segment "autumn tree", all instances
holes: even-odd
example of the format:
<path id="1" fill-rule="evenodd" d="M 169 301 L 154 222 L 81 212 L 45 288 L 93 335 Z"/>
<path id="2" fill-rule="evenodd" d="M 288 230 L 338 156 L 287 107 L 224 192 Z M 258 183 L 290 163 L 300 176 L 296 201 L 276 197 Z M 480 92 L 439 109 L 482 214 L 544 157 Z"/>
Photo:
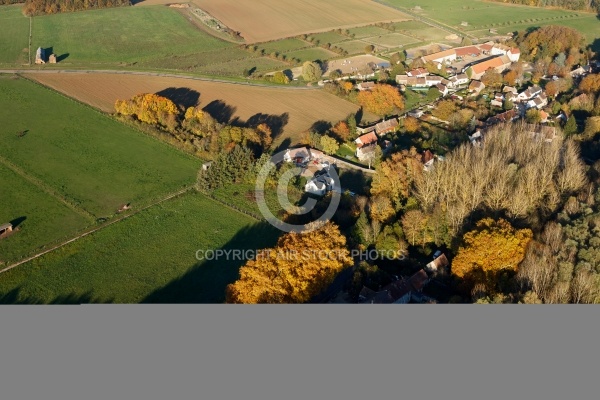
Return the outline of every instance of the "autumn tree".
<path id="1" fill-rule="evenodd" d="M 374 196 L 382 195 L 390 199 L 396 209 L 400 208 L 403 201 L 409 196 L 411 187 L 415 181 L 423 172 L 423 166 L 421 162 L 421 157 L 414 147 L 409 150 L 405 150 L 392 154 L 391 158 L 382 162 L 379 166 L 376 167 L 376 172 L 373 176 L 370 192 Z"/>
<path id="2" fill-rule="evenodd" d="M 266 249 L 253 260 L 247 262 L 240 270 L 240 276 L 238 280 L 226 288 L 226 303 L 302 303 L 306 302 L 326 289 L 340 272 L 351 266 L 353 262 L 346 247 L 346 239 L 340 232 L 337 226 L 329 222 L 320 228 L 309 233 L 287 233 L 282 236 L 275 247 L 271 249 Z"/>
<path id="3" fill-rule="evenodd" d="M 312 82 L 316 81 L 320 79 L 322 75 L 322 70 L 320 65 L 316 62 L 307 61 L 303 64 L 302 71 L 302 75 L 305 81 Z"/>
<path id="4" fill-rule="evenodd" d="M 339 145 L 337 141 L 333 138 L 325 135 L 321 137 L 320 142 L 322 150 L 327 154 L 332 155 L 330 154 L 335 154 L 338 150 L 339 149 Z"/>
<path id="5" fill-rule="evenodd" d="M 334 125 L 331 130 L 335 135 L 341 142 L 345 142 L 349 140 L 351 132 L 350 131 L 350 127 L 347 121 L 340 121 Z"/>
<path id="6" fill-rule="evenodd" d="M 406 132 L 413 133 L 417 132 L 420 128 L 420 124 L 417 118 L 411 116 L 407 116 L 404 120 L 404 128 Z"/>
<path id="7" fill-rule="evenodd" d="M 567 51 L 572 48 L 580 48 L 585 38 L 575 29 L 563 26 L 547 25 L 534 30 L 528 33 L 524 38 L 520 45 L 521 49 L 525 50 L 525 54 L 529 54 L 534 59 L 538 60 L 547 57 L 552 58 L 563 52 Z"/>
<path id="8" fill-rule="evenodd" d="M 564 134 L 568 137 L 574 134 L 578 134 L 578 128 L 576 120 L 574 116 L 572 116 L 568 118 L 566 123 L 563 129 Z"/>
<path id="9" fill-rule="evenodd" d="M 445 121 L 449 121 L 453 113 L 457 111 L 458 107 L 456 105 L 453 100 L 447 99 L 449 100 L 443 100 L 438 102 L 436 106 L 432 111 L 432 115 L 435 117 Z"/>
<path id="10" fill-rule="evenodd" d="M 497 88 L 502 86 L 503 79 L 501 74 L 494 69 L 493 68 L 489 68 L 484 74 L 481 78 L 481 82 L 487 87 L 493 88 Z"/>
<path id="11" fill-rule="evenodd" d="M 510 223 L 503 219 L 496 220 L 489 218 L 485 218 L 476 223 L 475 229 L 463 235 L 463 243 L 452 262 L 452 273 L 456 276 L 472 282 L 480 282 L 488 284 L 488 289 L 494 287 L 497 277 L 501 272 L 512 271 L 517 271 L 519 265 L 524 258 L 526 249 L 533 236 L 531 229 L 515 229 Z"/>
<path id="12" fill-rule="evenodd" d="M 381 116 L 391 115 L 395 111 L 401 111 L 404 107 L 404 100 L 398 89 L 390 85 L 384 84 L 376 84 L 370 91 L 363 91 L 358 94 L 358 102 L 368 111 Z"/>
<path id="13" fill-rule="evenodd" d="M 593 138 L 596 134 L 600 132 L 600 117 L 598 116 L 587 117 L 585 124 L 585 128 L 583 134 L 588 138 Z"/>
<path id="14" fill-rule="evenodd" d="M 517 72 L 513 70 L 509 70 L 505 72 L 503 76 L 503 80 L 506 84 L 511 86 L 515 85 L 516 81 L 518 77 Z"/>
<path id="15" fill-rule="evenodd" d="M 541 122 L 541 115 L 540 111 L 534 108 L 530 108 L 532 109 L 527 110 L 525 116 L 527 122 L 533 124 L 537 124 Z"/>
<path id="16" fill-rule="evenodd" d="M 283 72 L 281 71 L 277 71 L 273 76 L 272 80 L 274 83 L 283 84 L 288 84 L 290 81 L 289 77 Z"/>
<path id="17" fill-rule="evenodd" d="M 174 130 L 178 123 L 177 119 L 179 114 L 179 110 L 173 101 L 165 97 L 155 94 L 148 94 L 140 94 L 135 96 L 129 100 L 117 100 L 115 104 L 115 111 L 122 115 L 131 115 L 140 121 L 149 124 L 156 125 L 160 125 L 170 130 Z"/>
<path id="18" fill-rule="evenodd" d="M 376 48 L 372 45 L 366 45 L 364 49 L 365 53 L 369 54 L 372 53 L 375 49 Z"/>
<path id="19" fill-rule="evenodd" d="M 600 89 L 600 74 L 590 74 L 582 79 L 579 85 L 580 90 L 586 93 L 597 93 Z"/>

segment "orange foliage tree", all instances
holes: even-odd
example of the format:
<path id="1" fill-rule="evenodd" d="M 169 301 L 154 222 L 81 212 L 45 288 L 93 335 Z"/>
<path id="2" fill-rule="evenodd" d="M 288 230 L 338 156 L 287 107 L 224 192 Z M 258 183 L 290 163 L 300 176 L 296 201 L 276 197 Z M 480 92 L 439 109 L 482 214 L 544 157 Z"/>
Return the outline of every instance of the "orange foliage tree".
<path id="1" fill-rule="evenodd" d="M 411 133 L 415 133 L 419 130 L 420 126 L 419 122 L 417 118 L 411 116 L 407 116 L 404 120 L 404 128 L 407 132 Z"/>
<path id="2" fill-rule="evenodd" d="M 421 157 L 414 147 L 409 150 L 405 150 L 392 154 L 391 158 L 383 162 L 376 167 L 376 172 L 373 176 L 370 192 L 374 196 L 382 195 L 390 199 L 393 203 L 396 209 L 400 208 L 402 200 L 408 197 L 412 185 L 415 181 L 423 172 L 423 165 L 421 162 Z"/>
<path id="3" fill-rule="evenodd" d="M 390 85 L 384 84 L 376 84 L 371 90 L 363 91 L 358 94 L 358 102 L 368 111 L 381 116 L 391 115 L 395 111 L 401 111 L 404 107 L 404 100 L 398 89 Z"/>
<path id="4" fill-rule="evenodd" d="M 179 114 L 179 110 L 175 104 L 169 99 L 160 95 L 147 93 L 134 96 L 131 100 L 117 100 L 115 104 L 115 109 L 117 113 L 124 115 L 134 115 L 140 121 L 146 123 L 155 125 L 159 124 L 172 129 L 177 125 L 177 117 Z"/>
<path id="5" fill-rule="evenodd" d="M 600 90 L 600 74 L 590 74 L 582 79 L 579 85 L 580 90 L 586 93 L 594 93 Z"/>
<path id="6" fill-rule="evenodd" d="M 488 217 L 477 222 L 475 229 L 465 234 L 463 238 L 463 243 L 452 263 L 452 271 L 455 276 L 474 282 L 482 282 L 493 283 L 499 272 L 506 271 L 517 271 L 518 266 L 524 258 L 527 246 L 534 236 L 530 229 L 516 229 L 507 221 L 503 219 L 495 220 Z"/>
<path id="7" fill-rule="evenodd" d="M 329 222 L 320 228 L 309 233 L 288 233 L 280 238 L 275 248 L 267 249 L 240 269 L 240 278 L 232 284 L 228 285 L 226 293 L 226 302 L 231 303 L 244 303 L 248 304 L 265 303 L 304 303 L 327 288 L 338 274 L 343 270 L 351 266 L 353 262 L 346 247 L 346 239 L 340 232 L 337 226 Z"/>

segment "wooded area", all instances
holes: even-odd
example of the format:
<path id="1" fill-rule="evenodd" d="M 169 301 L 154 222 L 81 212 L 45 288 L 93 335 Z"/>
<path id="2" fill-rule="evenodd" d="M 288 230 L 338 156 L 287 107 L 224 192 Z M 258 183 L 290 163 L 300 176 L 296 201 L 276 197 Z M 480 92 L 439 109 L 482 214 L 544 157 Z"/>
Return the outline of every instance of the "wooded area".
<path id="1" fill-rule="evenodd" d="M 132 2 L 129 0 L 26 0 L 23 9 L 24 14 L 28 16 L 32 16 L 48 14 L 54 14 L 64 12 L 70 12 L 83 10 L 109 8 L 115 7 L 130 6 Z M 0 0 L 0 4 L 4 1 L 4 4 L 10 4 L 15 2 L 15 0 Z"/>
<path id="2" fill-rule="evenodd" d="M 490 0 L 493 1 L 503 3 L 517 4 L 530 6 L 563 8 L 571 10 L 598 11 L 600 8 L 600 2 L 597 0 L 531 0 Z"/>

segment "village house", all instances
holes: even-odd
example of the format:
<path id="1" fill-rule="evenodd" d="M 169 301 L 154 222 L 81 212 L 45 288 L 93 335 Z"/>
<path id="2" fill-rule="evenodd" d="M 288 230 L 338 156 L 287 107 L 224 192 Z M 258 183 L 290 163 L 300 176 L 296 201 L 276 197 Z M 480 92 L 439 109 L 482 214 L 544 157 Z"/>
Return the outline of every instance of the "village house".
<path id="1" fill-rule="evenodd" d="M 358 149 L 359 148 L 363 147 L 377 142 L 378 138 L 378 137 L 374 130 L 370 132 L 360 136 L 356 139 L 355 140 Z"/>
<path id="2" fill-rule="evenodd" d="M 377 143 L 371 143 L 371 144 L 359 147 L 357 147 L 355 154 L 356 157 L 362 162 L 367 161 L 371 161 L 375 155 L 378 147 Z"/>
<path id="3" fill-rule="evenodd" d="M 395 80 L 397 84 L 402 85 L 408 85 L 408 75 L 404 74 L 398 74 L 400 75 L 396 75 Z"/>
<path id="4" fill-rule="evenodd" d="M 378 291 L 373 290 L 364 286 L 359 295 L 358 303 L 381 304 L 406 304 L 412 301 L 414 302 L 433 301 L 431 298 L 421 295 L 423 288 L 429 283 L 430 279 L 425 271 L 422 269 L 407 279 L 400 279 L 393 282 Z"/>
<path id="5" fill-rule="evenodd" d="M 534 108 L 541 109 L 548 104 L 548 100 L 546 95 L 542 93 L 527 102 L 526 105 L 527 108 Z"/>
<path id="6" fill-rule="evenodd" d="M 457 57 L 455 49 L 449 49 L 443 51 L 424 56 L 421 58 L 424 63 L 431 62 L 438 65 L 438 68 L 441 69 L 441 64 L 448 63 L 455 61 Z"/>
<path id="7" fill-rule="evenodd" d="M 376 127 L 375 131 L 378 136 L 382 136 L 388 133 L 394 132 L 397 128 L 399 126 L 399 122 L 397 118 L 391 118 L 393 119 L 385 120 L 377 124 L 376 123 Z"/>
<path id="8" fill-rule="evenodd" d="M 542 88 L 536 85 L 530 87 L 526 90 L 518 94 L 517 99 L 519 101 L 527 101 L 542 93 Z"/>
<path id="9" fill-rule="evenodd" d="M 501 107 L 503 106 L 503 102 L 495 99 L 493 99 L 490 101 L 490 105 L 496 107 Z"/>
<path id="10" fill-rule="evenodd" d="M 485 86 L 481 81 L 473 80 L 468 87 L 468 92 L 473 94 L 474 95 L 478 95 L 485 87 Z"/>
<path id="11" fill-rule="evenodd" d="M 375 130 L 376 124 L 370 124 L 372 125 L 362 126 L 357 126 L 356 130 L 360 135 L 365 134 L 371 132 L 372 132 Z"/>
<path id="12" fill-rule="evenodd" d="M 469 83 L 470 80 L 467 75 L 463 73 L 464 74 L 459 74 L 452 77 L 448 80 L 450 81 L 452 86 L 455 87 Z"/>
<path id="13" fill-rule="evenodd" d="M 427 172 L 428 172 L 433 168 L 434 160 L 435 162 L 435 157 L 433 153 L 429 150 L 425 150 L 422 155 L 421 157 L 421 161 L 423 165 L 423 170 Z"/>
<path id="14" fill-rule="evenodd" d="M 357 89 L 360 91 L 363 91 L 372 90 L 375 85 L 375 83 L 371 81 L 367 82 L 362 82 L 357 85 Z"/>
<path id="15" fill-rule="evenodd" d="M 496 72 L 501 73 L 505 70 L 511 65 L 512 61 L 505 55 L 500 55 L 502 56 L 497 56 L 484 61 L 480 62 L 468 67 L 466 71 L 470 71 L 471 79 L 480 79 L 484 75 L 487 70 L 491 68 L 495 70 Z"/>
<path id="16" fill-rule="evenodd" d="M 449 273 L 448 268 L 450 264 L 445 254 L 438 250 L 434 253 L 433 257 L 433 261 L 427 264 L 424 269 L 425 271 L 431 274 L 445 274 Z"/>
<path id="17" fill-rule="evenodd" d="M 541 110 L 540 113 L 540 122 L 543 123 L 547 123 L 550 115 L 546 112 L 543 110 Z"/>
<path id="18" fill-rule="evenodd" d="M 496 115 L 487 119 L 485 123 L 487 125 L 485 126 L 490 126 L 495 125 L 501 123 L 509 122 L 519 118 L 519 115 L 516 109 L 512 109 Z"/>
<path id="19" fill-rule="evenodd" d="M 424 78 L 427 86 L 434 86 L 441 83 L 442 79 L 444 79 L 440 76 L 434 75 L 430 75 Z"/>
<path id="20" fill-rule="evenodd" d="M 307 182 L 304 188 L 305 192 L 315 195 L 320 196 L 324 196 L 327 192 L 332 191 L 339 193 L 341 193 L 341 188 L 335 184 L 335 180 L 331 177 L 327 171 L 323 171 L 320 173 L 316 174 L 311 180 Z"/>
<path id="21" fill-rule="evenodd" d="M 294 162 L 298 165 L 305 164 L 310 161 L 311 157 L 310 149 L 306 147 L 299 147 L 301 148 L 287 149 L 284 155 L 283 160 L 286 162 Z"/>
<path id="22" fill-rule="evenodd" d="M 428 75 L 428 71 L 424 68 L 418 68 L 410 71 L 406 74 L 410 77 L 423 78 L 427 76 Z"/>
<path id="23" fill-rule="evenodd" d="M 442 96 L 446 96 L 448 93 L 448 88 L 447 86 L 440 83 L 441 84 L 437 84 L 436 87 L 439 91 Z"/>
<path id="24" fill-rule="evenodd" d="M 416 118 L 420 118 L 423 114 L 424 113 L 423 110 L 419 109 L 415 109 L 408 112 L 407 115 Z"/>

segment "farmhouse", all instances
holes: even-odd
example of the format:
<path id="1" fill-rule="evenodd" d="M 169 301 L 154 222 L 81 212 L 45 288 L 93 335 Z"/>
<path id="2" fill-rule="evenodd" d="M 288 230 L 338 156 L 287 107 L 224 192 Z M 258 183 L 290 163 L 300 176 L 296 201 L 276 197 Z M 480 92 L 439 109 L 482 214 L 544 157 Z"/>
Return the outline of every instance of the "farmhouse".
<path id="1" fill-rule="evenodd" d="M 306 147 L 299 147 L 301 148 L 288 149 L 284 155 L 283 160 L 286 162 L 294 162 L 297 164 L 303 164 L 310 161 L 311 157 L 310 150 Z"/>
<path id="2" fill-rule="evenodd" d="M 371 144 L 359 147 L 357 147 L 355 155 L 361 161 L 371 160 L 374 156 L 375 156 L 377 147 L 377 143 L 371 143 Z"/>
<path id="3" fill-rule="evenodd" d="M 375 132 L 376 131 L 372 131 L 359 137 L 355 140 L 355 142 L 358 148 L 361 148 L 377 142 L 378 138 Z"/>
<path id="4" fill-rule="evenodd" d="M 449 49 L 439 52 L 435 53 L 422 57 L 423 63 L 432 62 L 438 64 L 446 63 L 450 62 L 455 61 L 457 56 L 455 49 Z"/>
<path id="5" fill-rule="evenodd" d="M 394 118 L 393 118 L 386 121 L 385 120 L 377 124 L 376 123 L 376 127 L 375 131 L 377 135 L 381 136 L 391 132 L 395 131 L 399 124 L 399 123 L 398 119 Z"/>
<path id="6" fill-rule="evenodd" d="M 420 295 L 423 289 L 430 279 L 424 269 L 422 269 L 407 279 L 400 279 L 386 286 L 379 291 L 375 291 L 365 286 L 363 286 L 358 299 L 359 303 L 382 304 L 405 304 L 411 301 L 416 302 L 422 302 L 424 299 L 431 300 L 425 296 Z"/>
<path id="7" fill-rule="evenodd" d="M 459 74 L 450 78 L 449 80 L 452 86 L 456 87 L 465 84 L 467 84 L 470 80 L 466 74 Z"/>
<path id="8" fill-rule="evenodd" d="M 487 70 L 491 68 L 500 73 L 507 69 L 511 65 L 511 60 L 505 55 L 497 56 L 487 60 L 478 63 L 473 65 L 466 70 L 471 72 L 471 79 L 480 79 L 484 74 Z"/>
<path id="9" fill-rule="evenodd" d="M 45 64 L 46 60 L 45 50 L 43 48 L 39 47 L 37 48 L 35 59 L 35 64 Z"/>
<path id="10" fill-rule="evenodd" d="M 481 82 L 476 80 L 472 80 L 468 88 L 468 90 L 469 92 L 474 94 L 475 95 L 479 94 L 485 87 L 485 85 Z"/>
<path id="11" fill-rule="evenodd" d="M 375 83 L 371 81 L 367 82 L 362 82 L 357 85 L 357 89 L 360 91 L 365 91 L 373 89 L 373 88 L 375 85 Z"/>

